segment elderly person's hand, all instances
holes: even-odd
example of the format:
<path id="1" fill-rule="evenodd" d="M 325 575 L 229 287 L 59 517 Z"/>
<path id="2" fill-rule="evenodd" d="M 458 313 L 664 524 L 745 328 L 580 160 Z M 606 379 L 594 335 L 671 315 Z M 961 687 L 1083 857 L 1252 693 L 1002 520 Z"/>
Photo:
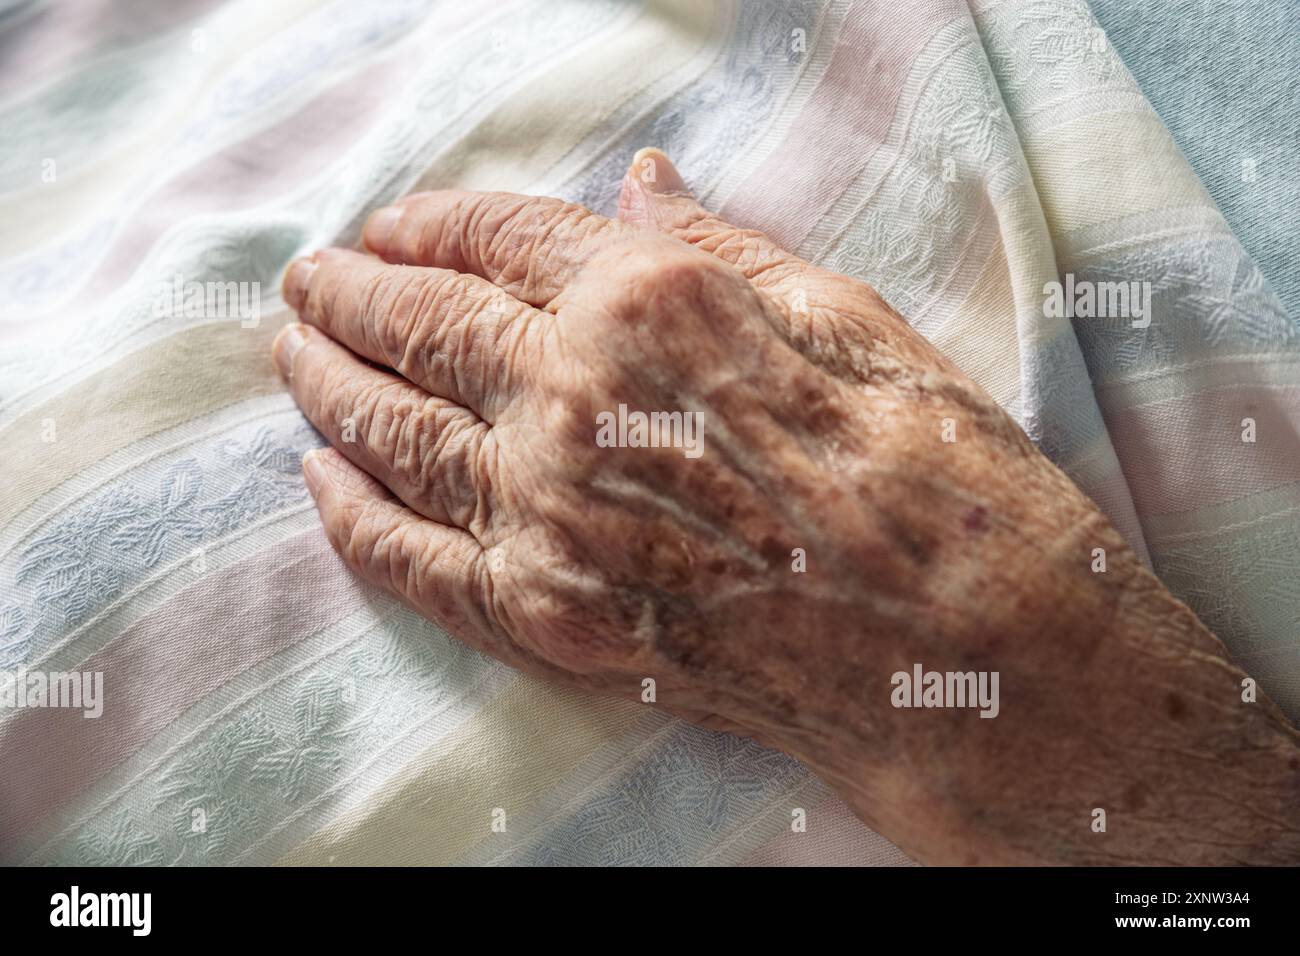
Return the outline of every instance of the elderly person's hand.
<path id="1" fill-rule="evenodd" d="M 291 265 L 284 297 L 303 319 L 279 335 L 274 355 L 303 411 L 336 449 L 308 454 L 303 467 L 329 537 L 348 564 L 473 645 L 525 671 L 606 694 L 647 700 L 689 719 L 749 735 L 804 759 L 870 823 L 922 862 L 1187 861 L 1294 858 L 1300 773 L 1294 733 L 1268 701 L 1243 702 L 1242 675 L 1212 636 L 1144 570 L 1107 521 L 983 391 L 922 339 L 867 285 L 808 265 L 757 234 L 721 223 L 696 204 L 663 154 L 643 150 L 624 183 L 619 221 L 550 198 L 448 191 L 415 195 L 373 215 L 363 232 L 368 254 L 331 248 Z M 976 708 L 920 708 L 922 689 L 902 686 L 917 664 L 925 671 L 999 673 L 998 698 Z"/>

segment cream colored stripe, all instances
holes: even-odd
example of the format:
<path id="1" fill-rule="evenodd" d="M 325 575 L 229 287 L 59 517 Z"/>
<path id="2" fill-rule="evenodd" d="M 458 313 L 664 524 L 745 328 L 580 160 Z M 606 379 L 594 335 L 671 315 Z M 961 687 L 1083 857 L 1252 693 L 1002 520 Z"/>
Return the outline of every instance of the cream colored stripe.
<path id="1" fill-rule="evenodd" d="M 546 792 L 601 745 L 611 741 L 634 720 L 637 704 L 554 687 L 522 675 L 465 724 L 406 765 L 381 788 L 284 856 L 276 865 L 448 865 L 484 839 L 510 840 L 510 814 L 523 809 L 536 795 Z M 506 833 L 492 832 L 492 813 L 497 807 L 505 812 Z"/>
<path id="2" fill-rule="evenodd" d="M 244 328 L 235 319 L 188 329 L 127 355 L 0 429 L 0 447 L 5 450 L 5 493 L 0 502 L 0 526 L 4 526 L 39 497 L 92 464 L 138 440 L 242 400 L 284 388 L 270 358 L 270 341 L 290 314 L 286 309 L 263 319 L 256 328 Z"/>
<path id="3" fill-rule="evenodd" d="M 681 69 L 703 48 L 718 21 L 714 5 L 688 0 L 656 0 L 638 20 L 613 35 L 603 34 L 572 58 L 564 60 L 475 125 L 471 131 L 432 163 L 412 189 L 417 190 L 451 187 L 490 190 L 539 177 L 587 137 L 608 115 L 659 77 Z"/>
<path id="4" fill-rule="evenodd" d="M 1047 131 L 1027 134 L 1023 142 L 1051 233 L 1056 237 L 1075 230 L 1153 210 L 1198 204 L 1213 208 L 1213 202 L 1176 147 L 1166 128 L 1155 114 L 1102 113 L 1093 115 Z"/>
<path id="5" fill-rule="evenodd" d="M 951 310 L 947 322 L 925 335 L 934 345 L 986 390 L 1002 407 L 1018 417 L 1024 413 L 1022 354 L 1022 339 L 1038 349 L 1061 335 L 1074 335 L 1068 320 L 1039 319 L 1038 295 L 1043 283 L 1056 277 L 1054 256 L 1032 181 L 1027 178 L 998 198 L 994 205 L 997 234 L 964 298 Z M 969 274 L 977 265 L 963 261 L 958 275 Z M 1030 313 L 1035 317 L 1026 329 L 1021 317 Z"/>
<path id="6" fill-rule="evenodd" d="M 984 388 L 1003 408 L 1020 409 L 1021 377 L 1017 315 L 1005 250 L 1000 238 L 992 250 L 974 286 L 956 311 L 956 317 L 931 336 L 932 343 Z"/>
<path id="7" fill-rule="evenodd" d="M 205 101 L 221 80 L 229 66 L 274 35 L 322 5 L 326 0 L 279 0 L 275 3 L 247 0 L 242 4 L 223 7 L 216 18 L 196 23 L 204 30 L 209 47 L 194 56 L 208 65 L 186 89 L 174 90 L 169 98 L 147 114 L 131 117 L 137 127 L 135 136 L 114 142 L 111 155 L 74 173 L 60 174 L 53 183 L 40 183 L 25 191 L 0 200 L 0 221 L 23 224 L 22 228 L 0 231 L 0 256 L 12 256 L 41 244 L 67 225 L 68 216 L 85 218 L 87 210 L 100 206 L 104 197 L 121 194 L 141 173 L 141 155 L 151 156 L 160 145 L 175 140 L 175 130 L 184 128 L 196 105 Z"/>

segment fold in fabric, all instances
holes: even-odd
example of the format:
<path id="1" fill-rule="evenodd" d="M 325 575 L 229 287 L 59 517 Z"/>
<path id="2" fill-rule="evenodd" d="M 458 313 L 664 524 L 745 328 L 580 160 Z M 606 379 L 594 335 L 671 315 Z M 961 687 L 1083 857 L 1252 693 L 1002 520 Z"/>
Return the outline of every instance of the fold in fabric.
<path id="1" fill-rule="evenodd" d="M 1292 716 L 1300 716 L 1300 333 L 1084 3 L 1074 0 L 753 0 L 746 2 L 523 0 L 489 3 L 197 0 L 135 15 L 53 16 L 53 3 L 34 2 L 0 23 L 0 257 L 0 442 L 6 450 L 0 517 L 0 669 L 102 670 L 106 710 L 99 722 L 51 709 L 0 711 L 0 858 L 9 863 L 895 864 L 907 858 L 860 822 L 799 763 L 747 741 L 686 726 L 649 708 L 551 689 L 480 656 L 388 599 L 360 587 L 324 545 L 297 469 L 302 451 L 320 441 L 285 397 L 266 352 L 284 316 L 276 279 L 294 254 L 355 239 L 366 211 L 418 187 L 496 188 L 561 196 L 612 213 L 623 170 L 641 145 L 665 148 L 705 204 L 826 266 L 868 281 L 999 401 Z M 1146 316 L 1071 317 L 1043 308 L 1053 282 L 1136 283 L 1151 296 Z M 256 320 L 158 309 L 158 289 L 176 279 L 254 286 L 262 306 Z"/>

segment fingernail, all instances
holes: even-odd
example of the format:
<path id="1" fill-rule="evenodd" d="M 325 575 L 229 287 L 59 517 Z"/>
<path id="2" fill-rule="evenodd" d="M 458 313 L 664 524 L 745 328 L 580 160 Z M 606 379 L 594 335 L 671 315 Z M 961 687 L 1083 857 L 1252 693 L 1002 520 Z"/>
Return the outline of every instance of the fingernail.
<path id="1" fill-rule="evenodd" d="M 663 151 L 654 147 L 647 147 L 639 150 L 633 158 L 631 173 L 647 191 L 656 194 L 689 194 L 689 190 L 684 180 L 671 161 Z"/>
<path id="2" fill-rule="evenodd" d="M 306 341 L 305 328 L 303 324 L 295 322 L 287 325 L 279 332 L 273 342 L 272 351 L 274 360 L 279 370 L 286 380 L 292 380 L 293 358 Z"/>
<path id="3" fill-rule="evenodd" d="M 390 239 L 402 215 L 402 211 L 399 207 L 389 206 L 375 211 L 368 219 L 363 229 L 363 242 L 371 251 L 382 254 L 387 250 Z"/>
<path id="4" fill-rule="evenodd" d="M 319 490 L 325 479 L 324 465 L 320 459 L 320 449 L 312 449 L 305 454 L 302 460 L 302 467 L 306 486 L 313 498 L 317 496 Z"/>
<path id="5" fill-rule="evenodd" d="M 306 300 L 311 278 L 317 267 L 317 262 L 313 258 L 303 257 L 293 261 L 286 271 L 282 287 L 283 298 L 287 304 L 297 312 L 301 312 Z"/>

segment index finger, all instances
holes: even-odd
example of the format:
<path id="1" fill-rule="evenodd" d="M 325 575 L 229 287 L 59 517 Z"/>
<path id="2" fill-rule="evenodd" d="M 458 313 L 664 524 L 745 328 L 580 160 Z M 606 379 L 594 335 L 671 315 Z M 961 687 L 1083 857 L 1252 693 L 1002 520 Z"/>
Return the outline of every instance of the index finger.
<path id="1" fill-rule="evenodd" d="M 593 255 L 605 248 L 639 235 L 636 227 L 600 216 L 580 205 L 548 197 L 534 197 L 501 192 L 443 190 L 415 194 L 375 212 L 366 223 L 362 237 L 367 248 L 388 262 L 440 268 L 482 276 L 522 301 L 545 310 Z"/>

